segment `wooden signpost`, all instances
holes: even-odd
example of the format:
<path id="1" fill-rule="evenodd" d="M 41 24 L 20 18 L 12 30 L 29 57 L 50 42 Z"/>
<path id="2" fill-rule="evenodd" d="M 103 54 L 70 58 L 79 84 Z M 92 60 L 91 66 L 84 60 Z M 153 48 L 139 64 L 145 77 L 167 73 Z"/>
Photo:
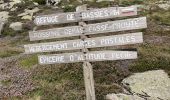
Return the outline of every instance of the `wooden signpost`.
<path id="1" fill-rule="evenodd" d="M 74 26 L 58 28 L 53 28 L 53 29 L 33 31 L 29 32 L 30 40 L 32 41 L 50 39 L 68 37 L 75 36 L 79 36 L 82 38 L 74 40 L 70 40 L 51 42 L 44 43 L 30 44 L 24 45 L 25 53 L 29 54 L 32 53 L 51 52 L 67 50 L 81 50 L 81 52 L 69 53 L 60 54 L 42 55 L 38 55 L 39 64 L 43 65 L 47 64 L 70 63 L 83 62 L 83 69 L 85 85 L 86 93 L 86 100 L 96 100 L 95 93 L 92 64 L 89 62 L 101 61 L 112 60 L 116 60 L 137 59 L 137 51 L 112 51 L 108 50 L 104 51 L 89 51 L 88 48 L 92 48 L 112 46 L 116 46 L 134 44 L 143 42 L 143 36 L 142 32 L 131 33 L 116 35 L 98 37 L 92 38 L 88 38 L 87 35 L 103 33 L 123 31 L 130 30 L 147 28 L 146 17 L 133 18 L 114 21 L 111 21 L 93 24 L 87 24 L 83 21 L 99 20 L 102 19 L 106 19 L 119 17 L 132 16 L 137 15 L 137 7 L 133 6 L 127 7 L 113 7 L 105 8 L 90 10 L 86 10 L 86 5 L 82 6 L 77 7 L 76 12 L 73 12 L 57 14 L 37 16 L 34 21 L 35 24 L 39 26 L 43 25 L 58 24 L 74 22 L 78 22 L 78 26 Z"/>

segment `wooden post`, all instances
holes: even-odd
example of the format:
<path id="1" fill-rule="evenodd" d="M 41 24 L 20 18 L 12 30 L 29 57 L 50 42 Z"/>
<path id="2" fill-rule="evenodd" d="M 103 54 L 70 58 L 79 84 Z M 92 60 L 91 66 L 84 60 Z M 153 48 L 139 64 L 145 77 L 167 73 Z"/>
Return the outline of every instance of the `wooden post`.
<path id="1" fill-rule="evenodd" d="M 93 69 L 91 64 L 89 64 L 91 63 L 85 60 L 83 63 L 83 68 L 84 78 L 85 84 L 86 96 L 86 100 L 95 100 L 96 99 L 95 96 L 94 82 L 93 73 Z M 81 6 L 78 6 L 76 9 L 77 13 L 78 12 L 82 11 L 87 10 L 87 6 L 85 5 Z M 82 51 L 85 55 L 88 51 L 88 49 L 84 47 L 82 50 Z M 81 37 L 81 38 L 83 41 L 88 37 L 86 35 L 82 34 Z M 82 21 L 83 22 L 79 22 L 80 27 L 81 26 L 85 26 L 86 24 L 86 23 Z M 84 58 L 86 58 L 85 56 Z"/>

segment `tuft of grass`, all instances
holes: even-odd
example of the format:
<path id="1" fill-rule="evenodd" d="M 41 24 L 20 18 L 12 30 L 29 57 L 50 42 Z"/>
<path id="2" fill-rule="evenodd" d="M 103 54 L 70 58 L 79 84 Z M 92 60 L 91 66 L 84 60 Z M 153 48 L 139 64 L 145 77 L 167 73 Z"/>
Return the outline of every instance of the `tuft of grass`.
<path id="1" fill-rule="evenodd" d="M 11 84 L 11 80 L 9 79 L 5 80 L 0 81 L 0 83 L 4 86 L 10 86 Z"/>
<path id="2" fill-rule="evenodd" d="M 33 68 L 31 67 L 35 65 L 38 64 L 38 59 L 37 55 L 33 55 L 30 57 L 28 57 L 20 60 L 19 63 L 22 68 L 28 69 Z"/>
<path id="3" fill-rule="evenodd" d="M 170 16 L 170 10 L 166 11 L 164 10 L 159 11 L 161 12 L 156 12 L 151 15 L 151 16 L 155 21 L 161 23 L 159 24 L 170 25 L 170 18 L 169 20 Z M 163 13 L 163 14 L 162 15 L 162 13 Z"/>
<path id="4" fill-rule="evenodd" d="M 33 0 L 33 2 L 36 2 L 41 5 L 45 5 L 46 4 L 46 0 Z"/>
<path id="5" fill-rule="evenodd" d="M 131 70 L 133 72 L 142 72 L 150 70 L 161 69 L 163 69 L 169 72 L 170 72 L 170 57 L 169 50 L 168 46 L 158 45 L 145 44 L 143 45 L 139 48 L 139 57 L 137 61 L 131 65 L 130 71 Z"/>
<path id="6" fill-rule="evenodd" d="M 119 0 L 119 4 L 123 6 L 126 6 L 138 4 L 143 4 L 144 2 L 144 0 Z"/>
<path id="7" fill-rule="evenodd" d="M 14 56 L 21 53 L 21 51 L 11 50 L 3 50 L 5 51 L 0 51 L 0 57 L 3 58 L 7 57 Z"/>

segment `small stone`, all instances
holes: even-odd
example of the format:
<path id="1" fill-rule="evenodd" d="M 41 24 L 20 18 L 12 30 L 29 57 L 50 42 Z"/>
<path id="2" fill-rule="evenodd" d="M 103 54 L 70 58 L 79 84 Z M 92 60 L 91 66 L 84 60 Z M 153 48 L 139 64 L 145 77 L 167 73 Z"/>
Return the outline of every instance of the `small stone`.
<path id="1" fill-rule="evenodd" d="M 4 21 L 4 22 L 8 20 L 9 16 L 9 12 L 5 11 L 1 11 L 3 12 L 0 12 L 0 21 Z"/>
<path id="2" fill-rule="evenodd" d="M 161 8 L 165 10 L 168 10 L 170 8 L 170 4 L 166 3 L 164 4 L 158 4 L 159 8 Z"/>
<path id="3" fill-rule="evenodd" d="M 14 7 L 16 8 L 13 8 L 9 11 L 14 11 L 19 7 Z"/>
<path id="4" fill-rule="evenodd" d="M 37 2 L 33 2 L 34 5 L 38 6 L 39 4 Z"/>
<path id="5" fill-rule="evenodd" d="M 19 17 L 27 15 L 29 13 L 23 12 L 25 13 L 22 13 L 18 15 Z"/>
<path id="6" fill-rule="evenodd" d="M 8 2 L 6 2 L 2 4 L 0 4 L 0 9 L 4 9 L 2 10 L 7 9 L 12 9 L 15 4 L 21 3 L 21 0 L 11 0 L 11 1 L 7 3 Z"/>
<path id="7" fill-rule="evenodd" d="M 62 1 L 60 0 L 49 0 L 48 2 L 49 6 L 50 4 L 57 5 Z"/>
<path id="8" fill-rule="evenodd" d="M 25 9 L 25 12 L 18 15 L 20 17 L 22 18 L 20 19 L 25 19 L 32 20 L 33 14 L 39 11 L 39 8 L 37 7 L 31 10 L 27 9 Z"/>
<path id="9" fill-rule="evenodd" d="M 32 16 L 28 15 L 23 16 L 21 19 L 30 20 L 32 20 Z"/>
<path id="10" fill-rule="evenodd" d="M 31 10 L 27 9 L 25 9 L 25 11 L 26 13 L 31 14 L 38 12 L 40 9 L 37 7 Z"/>
<path id="11" fill-rule="evenodd" d="M 22 30 L 22 23 L 20 22 L 14 22 L 16 23 L 11 23 L 9 27 L 16 31 Z"/>

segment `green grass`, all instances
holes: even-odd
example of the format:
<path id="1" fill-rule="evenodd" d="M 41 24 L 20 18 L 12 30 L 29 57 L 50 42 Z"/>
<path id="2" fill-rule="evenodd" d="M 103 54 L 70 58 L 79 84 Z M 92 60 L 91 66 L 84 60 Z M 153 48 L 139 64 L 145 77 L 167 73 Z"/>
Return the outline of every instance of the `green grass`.
<path id="1" fill-rule="evenodd" d="M 145 2 L 145 0 L 119 0 L 119 5 L 126 6 L 138 4 L 141 4 Z"/>
<path id="2" fill-rule="evenodd" d="M 170 9 L 166 11 L 164 10 L 162 10 L 158 12 L 153 13 L 151 16 L 154 20 L 160 24 L 166 25 L 170 25 Z"/>
<path id="3" fill-rule="evenodd" d="M 3 50 L 5 51 L 0 51 L 0 58 L 10 57 L 13 56 L 17 55 L 21 53 L 20 51 L 12 50 Z"/>
<path id="4" fill-rule="evenodd" d="M 38 88 L 33 91 L 29 92 L 27 95 L 28 98 L 40 97 L 44 99 L 55 100 L 84 100 L 85 98 L 85 92 L 84 83 L 83 72 L 82 63 L 76 63 L 72 64 L 60 64 L 52 65 L 38 66 L 33 70 L 32 75 L 32 80 L 37 84 Z M 109 61 L 111 62 L 107 62 L 93 63 L 96 86 L 96 91 L 97 99 L 99 100 L 103 100 L 105 95 L 108 93 L 113 93 L 117 91 L 122 91 L 121 88 L 113 84 L 115 78 L 111 76 L 118 75 L 116 76 L 120 76 L 115 72 L 115 68 L 113 66 L 113 62 Z M 122 77 L 123 79 L 123 75 L 121 75 Z"/>
<path id="5" fill-rule="evenodd" d="M 149 70 L 161 69 L 166 70 L 170 75 L 170 48 L 166 45 L 158 45 L 144 44 L 146 45 L 142 45 L 139 49 L 139 57 L 137 61 L 131 65 L 131 71 L 134 72 L 143 72 Z"/>
<path id="6" fill-rule="evenodd" d="M 1 84 L 4 86 L 10 86 L 11 84 L 11 80 L 9 78 L 8 80 L 4 80 L 0 81 L 0 85 Z"/>
<path id="7" fill-rule="evenodd" d="M 33 2 L 36 2 L 41 5 L 45 5 L 46 4 L 46 0 L 33 0 Z"/>
<path id="8" fill-rule="evenodd" d="M 37 55 L 33 55 L 30 57 L 28 57 L 20 60 L 19 63 L 22 68 L 28 69 L 33 68 L 31 67 L 35 65 L 38 64 L 38 59 Z"/>

